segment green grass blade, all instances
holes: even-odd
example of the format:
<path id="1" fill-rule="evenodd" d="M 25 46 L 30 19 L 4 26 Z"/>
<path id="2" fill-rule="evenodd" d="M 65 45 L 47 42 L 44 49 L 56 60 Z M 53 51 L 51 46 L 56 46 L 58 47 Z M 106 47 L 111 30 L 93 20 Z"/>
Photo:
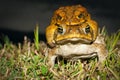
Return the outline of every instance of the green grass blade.
<path id="1" fill-rule="evenodd" d="M 39 27 L 37 23 L 36 26 L 36 27 L 34 31 L 34 35 L 35 39 L 34 40 L 35 46 L 38 51 L 39 47 Z"/>

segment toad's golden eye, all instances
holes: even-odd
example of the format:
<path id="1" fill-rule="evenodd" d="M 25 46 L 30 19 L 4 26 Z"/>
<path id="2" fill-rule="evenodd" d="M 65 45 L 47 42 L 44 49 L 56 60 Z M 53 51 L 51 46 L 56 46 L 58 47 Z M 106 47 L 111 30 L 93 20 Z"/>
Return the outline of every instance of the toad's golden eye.
<path id="1" fill-rule="evenodd" d="M 63 27 L 58 24 L 56 24 L 57 28 L 57 32 L 61 34 L 63 34 Z"/>
<path id="2" fill-rule="evenodd" d="M 90 26 L 88 24 L 85 29 L 85 32 L 86 34 L 90 32 Z"/>
<path id="3" fill-rule="evenodd" d="M 63 29 L 62 26 L 59 26 L 57 29 L 58 33 L 62 34 L 63 33 Z"/>

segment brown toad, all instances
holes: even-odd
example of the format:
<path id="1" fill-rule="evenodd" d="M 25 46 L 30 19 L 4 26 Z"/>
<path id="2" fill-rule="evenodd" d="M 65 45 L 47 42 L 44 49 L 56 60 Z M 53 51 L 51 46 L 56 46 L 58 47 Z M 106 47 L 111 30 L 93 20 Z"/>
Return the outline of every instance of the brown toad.
<path id="1" fill-rule="evenodd" d="M 90 15 L 84 7 L 80 5 L 75 5 L 73 6 L 69 6 L 61 7 L 57 10 L 55 12 L 52 18 L 51 23 L 46 29 L 46 36 L 47 42 L 49 46 L 49 48 L 46 53 L 46 56 L 47 54 L 49 61 L 49 63 L 52 67 L 54 64 L 55 58 L 60 55 L 66 58 L 87 58 L 98 55 L 100 61 L 103 61 L 106 56 L 106 51 L 104 41 L 103 39 L 98 39 L 101 37 L 99 36 L 98 35 L 98 27 L 97 23 L 93 20 L 91 19 Z M 98 43 L 99 42 L 101 43 Z"/>

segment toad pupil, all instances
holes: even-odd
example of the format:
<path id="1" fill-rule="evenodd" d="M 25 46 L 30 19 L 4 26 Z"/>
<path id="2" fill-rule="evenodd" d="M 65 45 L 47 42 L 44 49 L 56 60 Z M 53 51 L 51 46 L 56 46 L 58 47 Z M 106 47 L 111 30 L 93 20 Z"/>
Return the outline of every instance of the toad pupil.
<path id="1" fill-rule="evenodd" d="M 57 30 L 61 35 L 63 32 L 63 28 L 60 26 L 58 26 Z"/>
<path id="2" fill-rule="evenodd" d="M 90 26 L 88 24 L 86 28 L 85 27 L 85 32 L 88 33 L 90 32 Z"/>

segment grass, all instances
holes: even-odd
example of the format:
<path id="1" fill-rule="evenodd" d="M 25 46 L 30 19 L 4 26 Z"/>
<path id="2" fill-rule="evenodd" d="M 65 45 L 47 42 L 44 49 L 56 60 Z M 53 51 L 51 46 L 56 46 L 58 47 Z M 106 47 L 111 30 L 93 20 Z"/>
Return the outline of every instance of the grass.
<path id="1" fill-rule="evenodd" d="M 39 27 L 37 23 L 36 28 L 34 31 L 34 37 L 35 35 L 34 41 L 36 49 L 39 50 Z"/>
<path id="2" fill-rule="evenodd" d="M 0 51 L 0 80 L 120 80 L 120 53 L 118 53 L 119 48 L 120 50 L 120 45 L 116 45 L 118 41 L 119 39 L 120 41 L 120 32 L 115 33 L 111 35 L 107 35 L 107 31 L 103 28 L 101 32 L 105 37 L 105 39 L 108 51 L 109 51 L 109 54 L 106 60 L 103 64 L 103 66 L 99 69 L 97 66 L 97 60 L 98 59 L 94 58 L 87 60 L 84 61 L 78 60 L 74 62 L 72 61 L 67 61 L 66 63 L 62 60 L 63 61 L 58 61 L 55 65 L 53 71 L 52 69 L 51 71 L 49 66 L 47 66 L 47 57 L 44 57 L 40 50 L 41 46 L 40 48 L 41 45 L 39 41 L 39 31 L 38 24 L 35 30 L 34 29 L 34 33 L 35 39 L 34 37 L 34 42 L 30 42 L 28 38 L 25 35 L 23 43 L 14 44 L 10 41 L 8 37 L 4 37 L 4 45 L 1 44 Z"/>

